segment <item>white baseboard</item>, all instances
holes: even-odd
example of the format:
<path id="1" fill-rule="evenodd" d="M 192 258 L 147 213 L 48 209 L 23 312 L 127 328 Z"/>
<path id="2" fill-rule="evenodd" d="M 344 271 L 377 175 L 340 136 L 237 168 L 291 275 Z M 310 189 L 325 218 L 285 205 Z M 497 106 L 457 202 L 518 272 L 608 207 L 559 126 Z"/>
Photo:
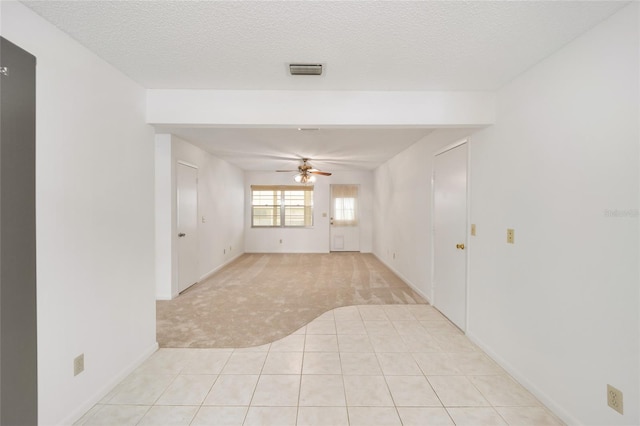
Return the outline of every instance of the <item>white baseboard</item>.
<path id="1" fill-rule="evenodd" d="M 537 398 L 550 410 L 563 421 L 569 425 L 583 424 L 557 403 L 544 392 L 534 385 L 527 377 L 522 374 L 508 362 L 498 355 L 487 345 L 480 339 L 471 332 L 467 332 L 466 335 L 471 341 L 479 347 L 490 357 L 514 378 L 520 384 L 530 392 Z"/>
<path id="2" fill-rule="evenodd" d="M 207 279 L 213 275 L 221 269 L 234 261 L 244 254 L 244 252 L 243 252 L 236 255 L 223 263 L 205 274 L 199 278 L 198 282 L 200 282 Z"/>
<path id="3" fill-rule="evenodd" d="M 164 295 L 156 295 L 156 300 L 161 300 L 165 301 L 168 300 L 172 300 L 174 296 L 166 295 L 162 294 Z"/>
<path id="4" fill-rule="evenodd" d="M 120 373 L 116 375 L 104 386 L 97 392 L 80 405 L 69 415 L 63 420 L 61 424 L 66 425 L 71 425 L 77 421 L 96 404 L 100 401 L 117 385 L 154 353 L 158 350 L 159 346 L 157 342 L 156 342 L 142 352 L 139 357 L 123 369 Z"/>
<path id="5" fill-rule="evenodd" d="M 466 336 L 479 347 L 517 381 L 537 398 L 550 410 L 563 421 L 567 424 L 582 424 L 579 420 L 574 417 L 545 393 L 538 388 L 529 380 L 510 364 L 499 356 L 472 333 L 467 332 Z M 409 280 L 405 277 L 391 265 L 386 262 L 375 253 L 372 253 L 376 258 L 398 276 L 399 278 L 431 304 L 430 298 L 419 289 Z"/>
<path id="6" fill-rule="evenodd" d="M 247 251 L 244 253 L 251 254 L 322 254 L 337 253 L 341 253 L 341 251 L 333 251 L 335 252 L 329 251 L 270 251 L 272 252 L 264 251 Z M 359 251 L 359 253 L 366 254 L 374 254 L 369 251 Z"/>
<path id="7" fill-rule="evenodd" d="M 229 259 L 220 265 L 208 272 L 201 276 L 198 280 L 198 282 L 204 281 L 213 275 L 221 269 L 227 265 L 231 263 L 244 254 L 244 252 L 242 252 Z M 179 293 L 170 295 L 164 294 L 156 294 L 156 301 L 167 301 L 172 300 L 178 297 Z"/>
<path id="8" fill-rule="evenodd" d="M 406 284 L 427 301 L 427 303 L 432 304 L 430 298 L 421 290 L 392 266 L 386 262 L 374 252 L 371 253 L 383 264 L 388 268 L 395 274 Z"/>
<path id="9" fill-rule="evenodd" d="M 264 251 L 247 251 L 244 253 L 251 254 L 327 254 L 331 252 L 327 251 L 321 251 L 323 252 L 315 251 L 270 251 L 272 252 Z"/>

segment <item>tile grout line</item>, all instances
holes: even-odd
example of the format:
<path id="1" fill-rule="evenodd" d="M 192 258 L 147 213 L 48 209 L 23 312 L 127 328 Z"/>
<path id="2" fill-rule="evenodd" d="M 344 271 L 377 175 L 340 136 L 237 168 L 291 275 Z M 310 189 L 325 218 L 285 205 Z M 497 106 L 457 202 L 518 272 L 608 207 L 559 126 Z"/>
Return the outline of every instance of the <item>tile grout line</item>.
<path id="1" fill-rule="evenodd" d="M 351 426 L 350 407 L 347 397 L 346 384 L 345 380 L 345 376 L 343 373 L 342 376 L 343 389 L 345 400 L 345 406 L 347 414 L 347 424 Z M 368 334 L 366 329 L 364 325 L 364 319 L 363 319 L 359 308 L 356 305 L 356 311 L 360 320 L 363 324 L 364 329 L 368 340 L 369 340 Z M 336 339 L 338 343 L 338 351 L 340 355 L 341 352 L 336 328 Z M 342 364 L 341 367 L 342 369 Z M 373 347 L 372 348 L 373 351 Z"/>
<path id="2" fill-rule="evenodd" d="M 220 370 L 208 391 L 202 400 L 198 408 L 198 409 L 188 425 L 192 425 L 195 420 L 202 409 L 207 398 L 213 388 L 218 381 L 222 372 L 229 361 L 230 357 L 231 359 L 231 354 L 233 354 L 233 351 L 231 351 L 228 356 L 226 360 L 220 369 Z"/>
<path id="3" fill-rule="evenodd" d="M 485 409 L 490 408 L 493 412 L 492 416 L 497 414 L 496 420 L 500 419 L 509 425 L 507 418 L 497 408 L 508 408 L 513 410 L 513 415 L 516 415 L 517 409 L 536 408 L 541 410 L 539 416 L 545 414 L 551 417 L 555 421 L 559 422 L 557 416 L 541 403 L 525 388 L 521 385 L 507 373 L 501 370 L 495 370 L 495 371 L 482 362 L 485 358 L 489 361 L 496 362 L 480 349 L 467 352 L 468 348 L 464 345 L 461 345 L 455 334 L 447 333 L 445 329 L 438 328 L 442 333 L 438 332 L 438 335 L 445 344 L 446 350 L 438 346 L 438 350 L 424 352 L 414 351 L 410 348 L 423 350 L 423 348 L 429 348 L 429 345 L 407 346 L 406 350 L 398 353 L 406 353 L 418 368 L 415 374 L 398 374 L 403 375 L 424 377 L 428 384 L 430 389 L 434 394 L 441 407 L 447 415 L 448 419 L 455 424 L 452 414 L 452 410 L 458 410 L 456 415 L 463 415 L 467 416 L 472 415 L 473 411 L 463 411 L 460 409 L 466 409 L 471 410 L 476 409 L 480 410 L 477 414 L 490 413 Z M 381 328 L 376 325 L 370 331 L 365 327 L 363 335 L 369 343 L 369 348 L 364 348 L 360 344 L 353 346 L 348 339 L 357 335 L 343 334 L 346 339 L 341 345 L 337 328 L 337 322 L 335 312 L 330 320 L 325 319 L 321 320 L 327 322 L 332 321 L 334 328 L 334 334 L 336 342 L 337 354 L 339 365 L 339 373 L 342 379 L 343 393 L 347 418 L 347 424 L 351 424 L 350 412 L 350 408 L 360 407 L 358 406 L 351 407 L 348 403 L 345 378 L 346 379 L 345 371 L 342 364 L 343 356 L 351 351 L 342 351 L 343 345 L 348 344 L 356 350 L 352 353 L 370 353 L 374 356 L 376 363 L 385 382 L 387 392 L 388 392 L 396 414 L 401 424 L 403 424 L 403 420 L 400 413 L 400 409 L 404 407 L 419 408 L 433 408 L 429 405 L 427 406 L 419 405 L 423 402 L 423 398 L 419 399 L 414 403 L 411 399 L 407 400 L 408 405 L 403 406 L 399 406 L 391 390 L 388 379 L 394 377 L 394 374 L 386 374 L 382 367 L 380 355 L 386 353 L 377 350 L 371 342 L 371 337 L 375 336 L 382 337 L 383 341 L 390 331 L 387 331 L 385 327 Z M 158 405 L 158 401 L 162 399 L 167 393 L 170 387 L 175 384 L 179 377 L 192 375 L 203 377 L 209 374 L 203 372 L 206 368 L 197 369 L 195 365 L 192 371 L 197 371 L 197 373 L 191 374 L 182 374 L 189 369 L 190 363 L 198 359 L 191 348 L 179 357 L 172 356 L 170 351 L 166 352 L 170 355 L 166 357 L 160 357 L 160 362 L 155 362 L 150 365 L 152 371 L 157 372 L 145 374 L 152 376 L 165 376 L 164 380 L 170 379 L 168 385 L 160 392 L 151 405 L 141 404 L 96 404 L 99 408 L 87 418 L 83 419 L 83 423 L 88 423 L 106 407 L 112 406 L 113 407 L 128 405 L 145 406 L 144 413 L 135 424 L 140 424 L 154 407 L 185 407 L 179 404 Z M 478 406 L 472 405 L 457 405 L 445 406 L 440 395 L 435 390 L 428 377 L 464 377 L 469 384 L 471 384 L 470 390 L 475 390 L 484 400 L 487 405 Z M 248 414 L 257 393 L 257 387 L 261 379 L 268 374 L 265 373 L 268 359 L 271 354 L 280 354 L 292 352 L 291 350 L 283 351 L 273 351 L 273 341 L 265 348 L 255 351 L 256 350 L 242 351 L 246 348 L 235 348 L 226 353 L 226 358 L 223 363 L 205 396 L 198 404 L 194 404 L 197 408 L 191 418 L 189 424 L 194 424 L 201 411 L 205 406 L 205 401 L 215 385 L 219 381 L 223 371 L 229 364 L 234 354 L 248 353 L 251 352 L 262 354 L 263 358 L 257 376 L 257 380 L 255 385 L 252 390 L 250 398 L 242 419 L 243 424 L 247 422 L 249 418 Z M 442 354 L 443 358 L 451 361 L 452 365 L 459 366 L 459 372 L 455 374 L 445 374 L 450 369 L 449 367 L 434 369 L 435 374 L 428 375 L 415 356 L 420 353 L 429 354 Z M 316 334 L 310 333 L 306 325 L 304 330 L 299 330 L 302 337 L 294 340 L 298 342 L 302 341 L 302 350 L 301 363 L 299 367 L 299 373 L 298 390 L 295 420 L 296 424 L 302 420 L 301 415 L 301 396 L 304 367 L 307 356 L 315 351 L 308 352 L 306 344 L 311 336 Z M 403 329 L 405 325 L 399 324 L 395 324 L 387 312 L 383 309 L 385 320 L 382 321 L 382 317 L 375 312 L 371 311 L 370 318 L 376 318 L 367 321 L 380 321 L 391 324 L 395 337 L 396 333 L 402 339 L 398 343 L 410 341 L 413 335 L 417 339 L 423 334 L 431 336 L 431 332 L 427 329 L 422 330 L 413 330 L 412 333 L 402 334 L 399 333 L 399 327 Z M 502 398 L 504 392 L 507 392 L 506 397 L 509 394 L 519 395 L 519 392 L 512 393 L 509 386 L 512 383 L 535 399 L 529 404 L 528 399 L 524 399 L 525 395 L 519 396 L 513 400 Z M 496 402 L 507 402 L 507 404 L 496 405 L 486 397 L 486 391 L 491 394 Z M 471 378 L 484 378 L 486 377 L 494 377 L 495 379 L 480 380 L 477 385 Z M 358 317 L 364 325 L 364 320 L 359 308 L 356 305 L 356 310 Z M 174 369 L 178 373 L 171 373 L 167 375 L 162 374 L 163 371 L 169 371 L 177 366 L 181 368 Z M 424 324 L 410 311 L 411 316 L 424 328 Z M 406 371 L 403 369 L 399 369 L 393 368 L 388 372 L 395 373 Z M 379 349 L 391 350 L 389 345 L 379 346 Z M 328 324 L 321 324 L 321 327 L 315 331 L 326 331 L 323 327 Z M 375 400 L 371 400 L 369 407 L 375 407 Z M 510 382 L 502 386 L 502 379 L 508 380 Z M 318 404 L 313 404 L 309 407 L 326 407 Z M 351 314 L 349 316 L 344 320 L 353 321 Z M 453 339 L 450 344 L 446 342 L 449 336 Z M 519 405 L 519 401 L 524 401 L 528 403 L 524 405 Z M 472 356 L 475 354 L 480 354 L 482 359 Z M 282 371 L 291 371 L 283 364 L 284 366 Z M 376 305 L 363 305 L 368 309 Z M 504 412 L 510 416 L 512 415 L 512 411 Z M 398 321 L 412 321 L 406 318 Z M 498 393 L 494 395 L 493 391 L 494 387 Z M 288 372 L 282 373 L 277 373 L 278 369 L 275 374 L 289 374 Z M 232 407 L 226 404 L 219 407 Z M 461 402 L 469 402 L 463 399 L 460 399 Z M 332 312 L 340 308 L 336 308 L 328 312 Z M 266 405 L 276 407 L 276 405 L 270 404 Z M 175 363 L 176 358 L 181 362 Z M 442 385 L 447 384 L 443 379 Z M 238 373 L 233 375 L 247 375 Z M 518 415 L 524 416 L 526 412 Z M 295 335 L 294 331 L 290 336 Z M 359 373 L 363 375 L 370 375 L 368 374 Z M 391 316 L 396 316 L 394 312 Z M 485 391 L 481 391 L 481 386 Z M 203 359 L 207 360 L 206 355 Z M 327 374 L 325 373 L 315 373 L 318 374 Z M 135 416 L 140 415 L 141 411 Z M 385 305 L 379 305 L 384 308 Z M 430 359 L 425 358 L 427 362 Z M 401 381 L 396 383 L 400 385 Z M 290 410 L 288 415 L 292 414 Z"/>
<path id="4" fill-rule="evenodd" d="M 257 380 L 250 399 L 249 402 L 243 421 L 243 425 L 246 423 L 249 413 L 252 407 L 252 403 L 256 393 L 258 384 L 260 383 L 260 378 L 261 380 L 263 370 L 266 363 L 266 360 L 271 349 L 271 343 L 269 343 L 269 347 L 267 351 L 258 375 L 258 379 Z M 263 345 L 258 345 L 261 346 Z"/>
<path id="5" fill-rule="evenodd" d="M 147 409 L 140 419 L 136 423 L 136 425 L 139 425 L 147 414 L 148 414 L 152 407 L 153 406 L 147 406 Z"/>
<path id="6" fill-rule="evenodd" d="M 302 380 L 306 350 L 306 340 L 307 332 L 308 328 L 307 327 L 309 323 L 305 327 L 305 331 L 303 340 L 302 355 L 302 360 L 300 366 L 300 377 L 298 395 L 298 402 L 296 410 L 296 426 L 299 420 L 300 406 L 300 402 L 302 387 Z"/>
<path id="7" fill-rule="evenodd" d="M 387 377 L 383 370 L 381 365 L 379 365 L 383 374 L 384 379 L 388 389 L 390 395 L 393 402 L 396 413 L 400 421 L 401 425 L 404 424 L 403 420 L 401 415 L 396 401 L 387 380 Z M 393 320 L 389 319 L 390 322 L 395 331 L 399 334 L 398 329 L 394 323 Z M 412 354 L 408 352 L 418 368 L 422 373 L 422 370 L 415 360 Z M 401 338 L 406 346 L 406 342 L 401 334 Z M 415 317 L 409 312 L 410 316 L 415 319 Z M 376 359 L 378 359 L 378 363 L 380 362 L 376 355 Z"/>

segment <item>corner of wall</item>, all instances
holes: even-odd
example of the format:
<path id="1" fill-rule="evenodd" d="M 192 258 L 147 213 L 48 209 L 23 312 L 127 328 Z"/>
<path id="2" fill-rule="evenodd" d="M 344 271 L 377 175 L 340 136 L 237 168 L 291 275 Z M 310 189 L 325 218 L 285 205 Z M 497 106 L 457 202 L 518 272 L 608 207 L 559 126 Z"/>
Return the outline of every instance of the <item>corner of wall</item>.
<path id="1" fill-rule="evenodd" d="M 583 424 L 579 420 L 575 418 L 546 393 L 529 380 L 526 375 L 524 375 L 502 357 L 492 350 L 490 346 L 486 344 L 471 331 L 467 330 L 465 334 L 468 338 L 488 355 L 492 359 L 498 364 L 521 385 L 530 392 L 555 414 L 564 420 L 567 424 L 574 425 Z"/>
<path id="2" fill-rule="evenodd" d="M 373 255 L 383 264 L 390 270 L 395 274 L 408 286 L 422 297 L 423 297 L 428 304 L 432 304 L 429 296 L 417 286 L 409 280 L 400 272 L 388 263 L 376 253 L 374 251 Z"/>
<path id="3" fill-rule="evenodd" d="M 122 369 L 119 373 L 113 376 L 109 382 L 104 385 L 93 395 L 77 407 L 69 414 L 67 418 L 59 423 L 63 425 L 71 425 L 78 421 L 88 411 L 96 404 L 100 401 L 123 380 L 159 349 L 159 344 L 155 342 L 140 354 L 137 359 L 127 366 Z"/>

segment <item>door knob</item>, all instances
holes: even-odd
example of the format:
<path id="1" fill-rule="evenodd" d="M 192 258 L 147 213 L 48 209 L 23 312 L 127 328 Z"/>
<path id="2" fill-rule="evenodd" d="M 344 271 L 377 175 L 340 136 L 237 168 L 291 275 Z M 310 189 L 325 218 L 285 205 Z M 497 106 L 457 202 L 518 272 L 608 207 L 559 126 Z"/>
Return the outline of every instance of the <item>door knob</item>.
<path id="1" fill-rule="evenodd" d="M 179 232 L 178 237 L 183 237 L 187 235 L 184 233 L 180 233 Z"/>
<path id="2" fill-rule="evenodd" d="M 464 247 L 464 243 L 460 244 L 456 244 L 456 248 L 459 249 L 464 250 L 465 246 Z"/>

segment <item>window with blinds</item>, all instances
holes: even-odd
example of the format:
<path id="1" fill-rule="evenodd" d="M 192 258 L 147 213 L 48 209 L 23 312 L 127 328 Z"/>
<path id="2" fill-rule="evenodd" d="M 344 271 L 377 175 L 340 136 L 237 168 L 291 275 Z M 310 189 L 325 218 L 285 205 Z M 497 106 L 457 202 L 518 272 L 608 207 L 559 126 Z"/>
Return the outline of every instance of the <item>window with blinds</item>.
<path id="1" fill-rule="evenodd" d="M 313 225 L 313 186 L 252 186 L 252 227 L 309 227 Z"/>

